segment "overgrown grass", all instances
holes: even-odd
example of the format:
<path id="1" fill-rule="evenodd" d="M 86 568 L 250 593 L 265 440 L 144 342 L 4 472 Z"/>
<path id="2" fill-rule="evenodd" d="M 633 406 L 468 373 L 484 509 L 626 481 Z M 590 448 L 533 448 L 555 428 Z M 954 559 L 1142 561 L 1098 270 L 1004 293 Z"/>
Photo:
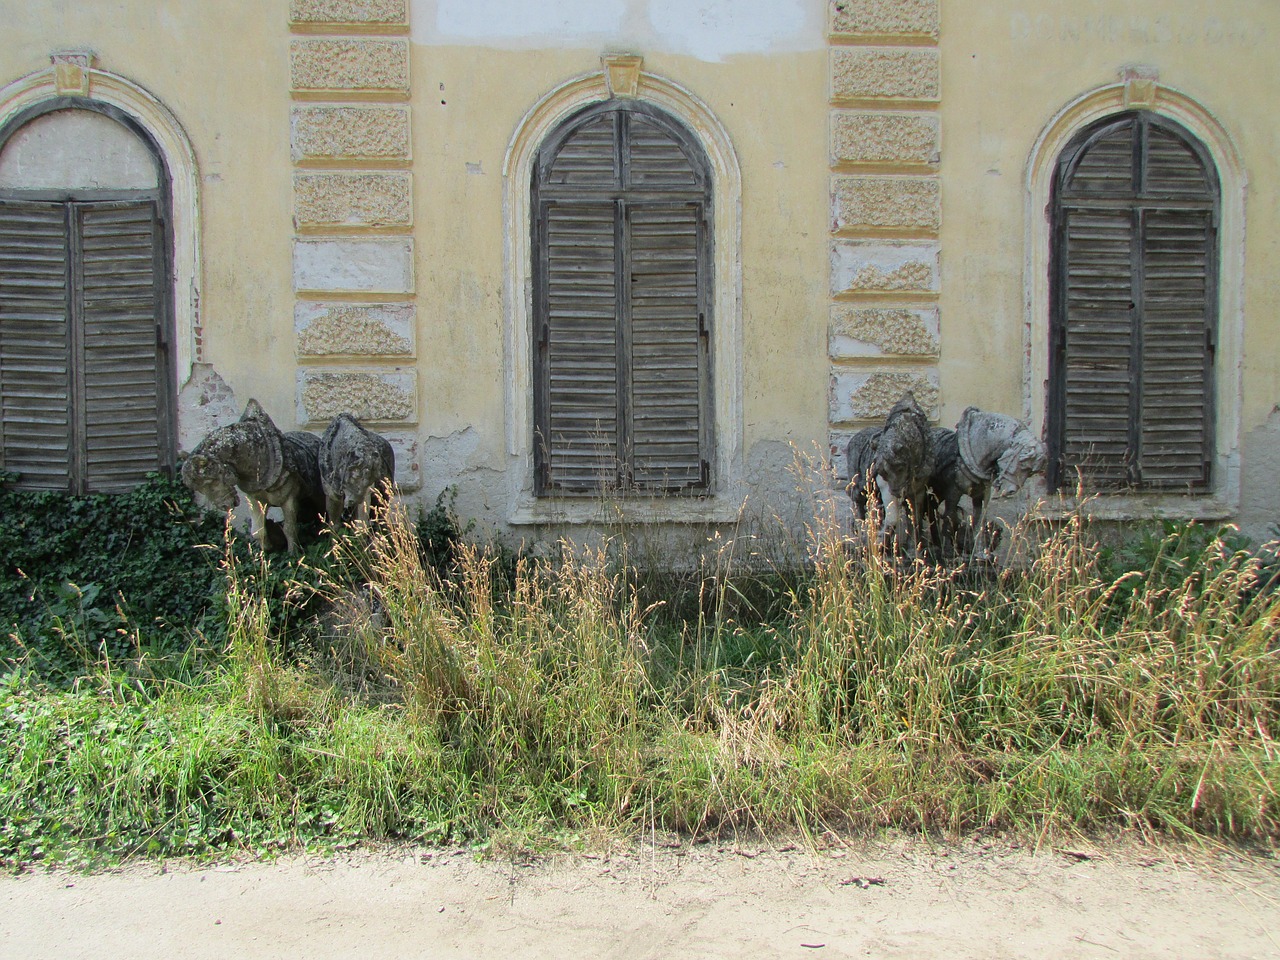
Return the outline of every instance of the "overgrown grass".
<path id="1" fill-rule="evenodd" d="M 1115 828 L 1271 842 L 1279 838 L 1280 601 L 1257 561 L 1228 538 L 1173 529 L 1118 565 L 1078 516 L 1060 525 L 1029 524 L 1015 534 L 1015 562 L 997 572 L 900 563 L 878 552 L 875 537 L 849 540 L 830 521 L 812 524 L 804 548 L 808 568 L 762 578 L 716 556 L 693 585 L 696 598 L 659 601 L 620 549 L 562 547 L 552 558 L 516 560 L 449 538 L 447 574 L 425 561 L 422 540 L 404 520 L 335 539 L 321 568 L 309 568 L 283 596 L 270 563 L 225 553 L 226 651 L 212 668 L 159 678 L 134 664 L 86 671 L 75 691 L 51 692 L 19 668 L 0 686 L 0 860 L 12 864 L 378 841 L 572 843 L 574 837 L 657 826 L 700 834 L 737 829 L 863 830 L 891 826 L 957 833 L 987 827 L 1040 835 Z M 317 582 L 327 612 L 287 654 L 279 606 L 312 604 Z"/>

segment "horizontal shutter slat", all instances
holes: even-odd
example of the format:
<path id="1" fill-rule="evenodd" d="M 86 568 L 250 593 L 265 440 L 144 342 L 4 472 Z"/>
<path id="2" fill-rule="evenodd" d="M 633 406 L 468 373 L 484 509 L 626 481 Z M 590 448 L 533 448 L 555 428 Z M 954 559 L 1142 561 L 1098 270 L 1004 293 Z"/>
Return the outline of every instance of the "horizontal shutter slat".
<path id="1" fill-rule="evenodd" d="M 1133 330 L 1131 249 L 1134 232 L 1133 216 L 1128 210 L 1071 210 L 1066 211 L 1066 306 L 1064 363 L 1065 391 L 1065 427 L 1062 449 L 1063 465 L 1067 478 L 1079 471 L 1090 485 L 1112 486 L 1129 480 L 1129 421 L 1133 387 L 1131 372 Z"/>
<path id="2" fill-rule="evenodd" d="M 548 202 L 544 205 L 547 306 L 544 375 L 548 381 L 547 408 L 544 417 L 548 485 L 554 489 L 582 492 L 615 483 L 618 457 L 618 369 L 615 210 L 613 203 Z"/>
<path id="3" fill-rule="evenodd" d="M 71 471 L 71 425 L 69 415 L 68 237 L 65 206 L 59 203 L 44 203 L 0 200 L 0 462 L 4 469 L 21 473 L 17 488 L 68 490 Z"/>
<path id="4" fill-rule="evenodd" d="M 160 372 L 156 332 L 161 306 L 156 297 L 158 218 L 154 202 L 82 207 L 80 216 L 83 281 L 82 294 L 86 489 L 97 493 L 130 489 L 162 466 L 162 442 L 159 430 Z"/>
<path id="5" fill-rule="evenodd" d="M 632 341 L 632 478 L 637 487 L 658 490 L 681 490 L 701 484 L 703 476 L 701 369 L 705 360 L 702 349 L 699 286 L 699 227 L 702 211 L 696 203 L 664 206 L 637 206 L 629 209 L 631 329 Z"/>
<path id="6" fill-rule="evenodd" d="M 1197 487 L 1207 484 L 1210 439 L 1209 368 L 1207 325 L 1209 321 L 1208 268 L 1212 236 L 1209 210 L 1148 210 L 1143 221 L 1143 329 L 1141 439 L 1140 473 L 1143 484 L 1154 487 Z M 1202 176 L 1197 158 L 1180 144 L 1184 166 L 1194 165 L 1197 178 Z"/>

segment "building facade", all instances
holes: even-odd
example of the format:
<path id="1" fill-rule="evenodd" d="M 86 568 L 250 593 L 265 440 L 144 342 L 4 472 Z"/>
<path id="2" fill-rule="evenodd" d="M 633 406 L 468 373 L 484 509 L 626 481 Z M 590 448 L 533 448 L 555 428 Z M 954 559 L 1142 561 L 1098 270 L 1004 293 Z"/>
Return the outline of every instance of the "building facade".
<path id="1" fill-rule="evenodd" d="M 1280 134 L 1268 108 L 1280 86 L 1268 50 L 1280 37 L 1280 6 L 1255 0 L 1032 0 L 295 0 L 9 4 L 0 41 L 0 457 L 23 485 L 77 491 L 120 489 L 167 465 L 256 397 L 283 428 L 321 429 L 335 412 L 350 411 L 393 440 L 402 490 L 425 503 L 454 486 L 458 512 L 515 541 L 614 517 L 690 531 L 790 509 L 797 499 L 795 461 L 830 456 L 838 476 L 844 440 L 911 390 L 939 424 L 952 425 L 969 404 L 1026 418 L 1050 446 L 1050 471 L 1034 494 L 1066 509 L 1082 481 L 1102 516 L 1231 519 L 1259 539 L 1280 519 L 1280 294 L 1271 278 L 1280 228 Z"/>

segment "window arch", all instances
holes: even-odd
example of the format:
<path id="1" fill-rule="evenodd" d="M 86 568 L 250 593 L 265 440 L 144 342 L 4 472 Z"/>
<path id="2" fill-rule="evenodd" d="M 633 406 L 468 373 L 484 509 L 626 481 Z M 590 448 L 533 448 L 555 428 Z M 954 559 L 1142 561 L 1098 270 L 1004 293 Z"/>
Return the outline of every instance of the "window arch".
<path id="1" fill-rule="evenodd" d="M 532 187 L 535 458 L 538 495 L 611 492 L 661 494 L 703 491 L 709 487 L 712 455 L 710 345 L 712 331 L 710 234 L 711 184 L 706 156 L 688 129 L 664 111 L 639 101 L 614 99 L 586 107 L 566 120 L 544 143 L 538 153 Z"/>
<path id="2" fill-rule="evenodd" d="M 1210 490 L 1214 457 L 1214 376 L 1217 335 L 1218 216 L 1219 186 L 1216 171 L 1204 147 L 1178 123 L 1139 109 L 1113 115 L 1087 126 L 1060 152 L 1053 180 L 1051 211 L 1050 320 L 1048 426 L 1050 487 L 1074 487 L 1077 472 L 1091 489 Z"/>
<path id="3" fill-rule="evenodd" d="M 532 106 L 515 129 L 503 163 L 505 363 L 507 451 L 511 460 L 508 520 L 513 524 L 592 523 L 617 516 L 599 497 L 539 493 L 536 462 L 535 361 L 538 347 L 535 337 L 534 187 L 539 157 L 572 118 L 589 107 L 622 102 L 652 107 L 683 129 L 704 156 L 708 190 L 706 298 L 714 328 L 709 337 L 708 397 L 704 426 L 712 438 L 707 486 L 686 490 L 687 496 L 671 496 L 662 491 L 632 487 L 625 498 L 627 518 L 635 521 L 733 522 L 748 491 L 743 453 L 743 416 L 741 283 L 741 174 L 733 144 L 722 124 L 699 97 L 670 80 L 644 71 L 635 57 L 603 58 L 601 71 L 581 75 L 554 88 Z M 628 80 L 615 75 L 615 61 L 626 61 L 635 69 Z"/>
<path id="4" fill-rule="evenodd" d="M 172 468 L 174 458 L 174 398 L 171 241 L 167 233 L 171 187 L 160 149 L 147 130 L 121 109 L 86 97 L 56 97 L 19 111 L 0 131 L 0 467 L 18 474 L 15 487 L 80 493 L 125 491 L 143 480 L 147 473 Z"/>

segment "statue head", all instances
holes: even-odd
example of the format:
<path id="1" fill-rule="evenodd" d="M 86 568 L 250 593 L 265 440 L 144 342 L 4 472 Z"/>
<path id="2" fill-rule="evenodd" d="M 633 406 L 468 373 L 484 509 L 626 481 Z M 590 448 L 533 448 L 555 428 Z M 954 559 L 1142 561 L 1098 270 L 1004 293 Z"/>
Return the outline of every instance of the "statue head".
<path id="1" fill-rule="evenodd" d="M 181 479 L 187 487 L 210 503 L 215 508 L 221 510 L 231 510 L 238 504 L 239 498 L 236 486 L 236 476 L 230 466 L 218 459 L 201 453 L 193 453 L 183 464 L 181 470 Z"/>

